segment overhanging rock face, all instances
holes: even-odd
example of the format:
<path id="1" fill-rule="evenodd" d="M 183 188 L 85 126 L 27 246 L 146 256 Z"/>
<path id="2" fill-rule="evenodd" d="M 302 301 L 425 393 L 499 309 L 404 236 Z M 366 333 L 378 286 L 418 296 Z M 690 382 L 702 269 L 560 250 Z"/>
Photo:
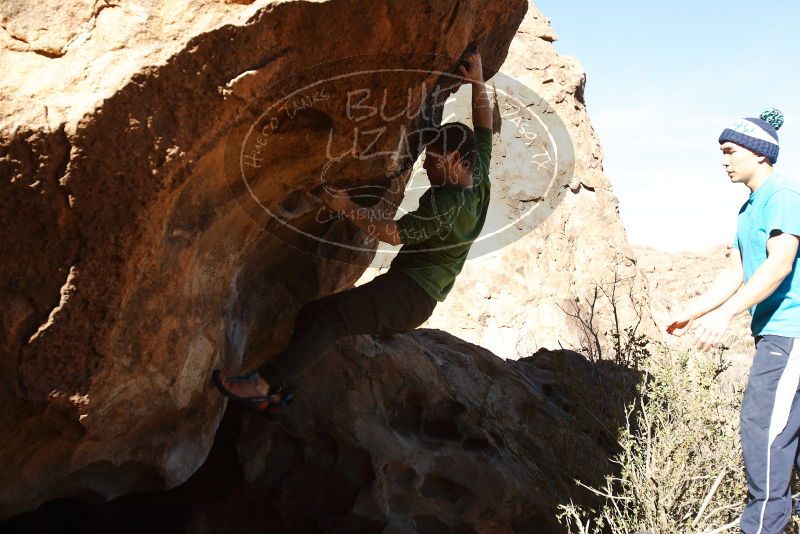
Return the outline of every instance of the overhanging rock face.
<path id="1" fill-rule="evenodd" d="M 487 77 L 500 66 L 527 8 L 525 0 L 482 1 L 256 2 L 246 5 L 198 1 L 121 3 L 46 0 L 25 8 L 16 3 L 1 6 L 0 194 L 4 232 L 0 238 L 0 399 L 6 438 L 0 446 L 0 515 L 8 516 L 60 495 L 108 498 L 135 490 L 171 487 L 185 481 L 204 461 L 223 411 L 222 398 L 207 385 L 211 368 L 253 364 L 286 342 L 295 310 L 305 301 L 352 284 L 371 261 L 374 245 L 345 222 L 320 219 L 302 193 L 319 185 L 323 168 L 335 183 L 387 189 L 389 182 L 405 185 L 418 147 L 402 152 L 403 133 L 442 120 L 435 88 L 444 86 L 464 49 L 479 41 Z M 347 103 L 353 84 L 385 99 L 387 115 L 398 116 L 405 108 L 419 111 L 387 123 L 384 116 L 355 116 Z M 378 156 L 371 158 L 344 157 L 369 151 Z M 359 135 L 386 125 L 380 136 Z M 337 76 L 358 71 L 357 80 Z"/>

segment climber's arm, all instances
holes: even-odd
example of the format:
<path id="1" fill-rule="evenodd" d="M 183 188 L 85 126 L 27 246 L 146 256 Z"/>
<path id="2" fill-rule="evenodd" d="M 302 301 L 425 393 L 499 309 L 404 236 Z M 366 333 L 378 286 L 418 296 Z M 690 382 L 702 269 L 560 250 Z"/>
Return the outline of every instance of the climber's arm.
<path id="1" fill-rule="evenodd" d="M 396 221 L 381 211 L 361 206 L 353 202 L 345 191 L 328 188 L 326 192 L 319 196 L 310 195 L 316 200 L 323 203 L 330 209 L 341 214 L 366 233 L 384 242 L 394 245 L 412 245 L 427 241 L 435 236 L 448 235 L 452 230 L 459 210 L 458 199 L 451 196 L 441 195 L 435 207 L 431 201 L 430 190 L 420 198 L 418 208 L 414 211 L 405 214 Z"/>
<path id="2" fill-rule="evenodd" d="M 339 213 L 349 220 L 365 233 L 391 245 L 399 245 L 401 242 L 396 222 L 381 211 L 362 206 L 352 201 L 346 191 L 327 188 L 330 190 L 312 198 L 324 203 L 331 210 Z"/>
<path id="3" fill-rule="evenodd" d="M 459 65 L 459 70 L 465 81 L 472 85 L 472 99 L 473 127 L 476 128 L 480 127 L 492 129 L 493 113 L 492 105 L 490 101 L 483 76 L 482 62 L 480 53 L 474 52 L 464 57 L 464 62 L 468 68 L 463 65 Z"/>
<path id="4" fill-rule="evenodd" d="M 342 211 L 342 214 L 350 220 L 363 232 L 382 241 L 391 245 L 397 245 L 401 244 L 396 223 L 393 219 L 385 217 L 378 211 L 352 203 L 351 209 Z"/>

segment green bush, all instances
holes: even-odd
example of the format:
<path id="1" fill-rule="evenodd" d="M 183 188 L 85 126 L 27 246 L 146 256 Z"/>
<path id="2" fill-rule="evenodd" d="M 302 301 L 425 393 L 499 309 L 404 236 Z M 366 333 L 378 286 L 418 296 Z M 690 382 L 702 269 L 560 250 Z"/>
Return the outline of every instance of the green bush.
<path id="1" fill-rule="evenodd" d="M 598 508 L 581 507 L 573 504 L 562 506 L 559 520 L 573 533 L 700 533 L 720 532 L 738 528 L 738 519 L 747 497 L 739 434 L 739 412 L 744 383 L 732 392 L 723 389 L 719 377 L 727 365 L 723 359 L 724 347 L 713 353 L 678 353 L 662 346 L 637 353 L 646 378 L 641 381 L 636 403 L 626 409 L 625 427 L 619 439 L 620 452 L 613 460 L 619 470 L 615 475 L 607 477 L 603 487 L 593 488 L 576 481 L 582 487 L 603 497 L 603 504 Z"/>

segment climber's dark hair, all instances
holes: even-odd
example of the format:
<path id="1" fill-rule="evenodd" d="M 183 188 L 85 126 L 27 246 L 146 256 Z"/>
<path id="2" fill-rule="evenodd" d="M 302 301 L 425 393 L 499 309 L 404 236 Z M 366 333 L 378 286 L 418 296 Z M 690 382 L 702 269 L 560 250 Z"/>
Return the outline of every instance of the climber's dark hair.
<path id="1" fill-rule="evenodd" d="M 473 168 L 476 154 L 476 144 L 474 132 L 471 128 L 460 122 L 451 122 L 440 125 L 433 131 L 426 132 L 424 143 L 426 149 L 431 149 L 435 152 L 444 155 L 449 154 L 457 150 L 463 159 L 469 163 L 470 168 Z"/>

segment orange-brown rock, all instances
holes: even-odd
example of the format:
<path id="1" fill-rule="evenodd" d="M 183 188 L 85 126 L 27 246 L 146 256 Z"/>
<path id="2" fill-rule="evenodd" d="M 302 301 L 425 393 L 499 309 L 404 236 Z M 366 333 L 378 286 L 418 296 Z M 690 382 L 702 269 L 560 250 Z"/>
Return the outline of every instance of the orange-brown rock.
<path id="1" fill-rule="evenodd" d="M 0 516 L 7 516 L 61 495 L 113 497 L 135 490 L 172 487 L 186 480 L 204 461 L 223 413 L 224 402 L 207 382 L 213 367 L 251 365 L 287 340 L 294 312 L 304 301 L 353 284 L 371 259 L 374 246 L 345 222 L 317 220 L 302 192 L 319 185 L 321 168 L 332 161 L 325 147 L 344 155 L 356 132 L 377 128 L 382 117 L 348 117 L 347 91 L 356 86 L 387 97 L 386 112 L 398 115 L 407 105 L 418 112 L 391 122 L 378 142 L 356 137 L 356 150 L 375 150 L 373 159 L 337 159 L 329 170 L 337 184 L 387 186 L 390 178 L 403 185 L 409 174 L 398 162 L 398 142 L 406 132 L 441 119 L 434 91 L 470 44 L 480 40 L 488 77 L 499 67 L 527 7 L 525 0 L 267 2 L 243 4 L 198 0 L 107 3 L 47 0 L 34 4 L 4 3 L 0 36 L 0 191 L 3 232 L 0 241 L 1 404 L 5 435 L 0 452 Z M 311 91 L 306 84 L 325 79 L 324 91 Z M 364 71 L 355 83 L 336 75 Z M 271 118 L 268 109 L 282 120 L 270 132 Z M 393 77 L 378 69 L 407 69 Z"/>

